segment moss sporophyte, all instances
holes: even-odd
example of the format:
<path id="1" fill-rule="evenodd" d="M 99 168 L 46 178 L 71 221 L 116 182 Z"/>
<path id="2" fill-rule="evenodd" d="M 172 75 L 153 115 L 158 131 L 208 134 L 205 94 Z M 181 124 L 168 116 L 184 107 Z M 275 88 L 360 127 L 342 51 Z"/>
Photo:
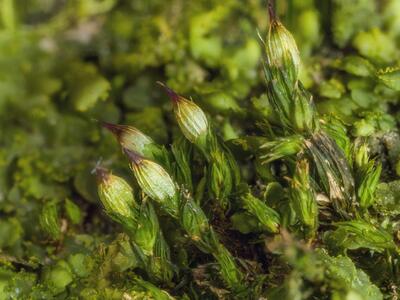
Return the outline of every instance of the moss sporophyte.
<path id="1" fill-rule="evenodd" d="M 81 299 L 85 300 L 116 299 L 208 299 L 212 300 L 249 299 L 291 300 L 296 299 L 356 299 L 371 300 L 398 299 L 400 294 L 400 141 L 398 109 L 400 105 L 400 0 L 375 0 L 275 1 L 276 8 L 259 1 L 160 1 L 34 1 L 27 7 L 14 0 L 0 0 L 0 196 L 0 299 Z"/>
<path id="2" fill-rule="evenodd" d="M 149 137 L 134 127 L 132 126 L 112 124 L 106 122 L 102 122 L 102 126 L 107 129 L 114 134 L 121 146 L 131 150 L 143 154 L 147 146 L 154 144 L 153 140 Z"/>
<path id="3" fill-rule="evenodd" d="M 223 279 L 229 287 L 238 292 L 244 289 L 242 282 L 243 275 L 236 265 L 232 256 L 219 241 L 213 229 L 209 224 L 207 217 L 199 206 L 193 200 L 190 195 L 185 195 L 179 192 L 175 184 L 169 174 L 160 165 L 141 156 L 139 154 L 126 149 L 123 149 L 129 160 L 131 168 L 140 187 L 150 198 L 159 203 L 162 208 L 170 215 L 177 220 L 195 244 L 203 251 L 211 254 L 215 257 L 219 264 L 219 268 Z"/>
<path id="4" fill-rule="evenodd" d="M 176 119 L 181 130 L 184 135 L 190 142 L 195 143 L 205 143 L 206 136 L 209 130 L 209 125 L 205 113 L 194 102 L 187 99 L 179 95 L 174 91 L 161 82 L 156 82 L 164 88 L 167 94 L 170 98 L 173 104 L 174 112 Z"/>
<path id="5" fill-rule="evenodd" d="M 229 197 L 234 191 L 237 186 L 240 182 L 240 174 L 238 165 L 231 152 L 209 123 L 205 114 L 202 109 L 193 102 L 186 99 L 162 83 L 157 82 L 162 86 L 173 103 L 174 109 L 174 114 L 180 128 L 185 137 L 199 149 L 207 160 L 208 176 L 208 180 L 211 195 L 215 200 L 216 204 L 224 211 L 228 209 L 230 205 Z"/>
<path id="6" fill-rule="evenodd" d="M 142 265 L 151 277 L 158 281 L 165 282 L 169 282 L 172 278 L 173 271 L 170 259 L 169 247 L 164 239 L 161 229 L 159 225 L 158 218 L 152 205 L 146 199 L 142 199 L 142 203 L 138 203 L 134 197 L 133 191 L 129 184 L 122 178 L 112 174 L 107 170 L 101 167 L 97 167 L 96 172 L 99 198 L 107 214 L 114 220 L 122 225 L 128 235 L 130 236 L 134 251 L 140 260 Z"/>
<path id="7" fill-rule="evenodd" d="M 289 169 L 288 185 L 280 199 L 280 203 L 269 200 L 270 189 L 264 196 L 259 192 L 260 198 L 253 195 L 253 191 L 243 181 L 237 160 L 204 111 L 195 102 L 180 95 L 162 82 L 157 82 L 165 91 L 172 103 L 173 113 L 183 136 L 198 149 L 196 159 L 204 168 L 204 173 L 197 171 L 193 174 L 190 169 L 190 162 L 194 157 L 179 151 L 179 145 L 183 146 L 182 142 L 174 141 L 171 154 L 166 147 L 157 144 L 149 137 L 134 127 L 103 122 L 103 126 L 114 134 L 128 160 L 137 184 L 150 201 L 154 201 L 160 209 L 175 220 L 198 249 L 213 256 L 218 266 L 219 273 L 227 288 L 237 297 L 254 297 L 257 293 L 246 280 L 246 276 L 234 257 L 220 241 L 210 221 L 230 215 L 230 209 L 242 211 L 232 216 L 232 222 L 243 222 L 239 214 L 244 214 L 252 218 L 260 230 L 274 234 L 287 230 L 311 243 L 319 238 L 319 219 L 345 220 L 350 223 L 353 218 L 363 217 L 356 208 L 361 207 L 365 209 L 371 205 L 381 168 L 368 158 L 364 145 L 354 149 L 354 165 L 348 138 L 341 124 L 333 118 L 329 122 L 318 115 L 312 96 L 301 83 L 299 77 L 302 66 L 299 51 L 292 35 L 277 18 L 270 7 L 270 25 L 265 43 L 265 57 L 264 68 L 267 91 L 267 101 L 275 117 L 264 121 L 270 123 L 268 137 L 257 137 L 262 141 L 253 152 L 266 169 L 279 160 Z M 104 204 L 107 212 L 112 211 L 129 218 L 130 222 L 135 222 L 135 211 L 138 207 L 133 200 L 131 190 L 125 181 L 113 180 L 116 191 L 131 204 L 118 204 L 120 200 L 114 201 L 112 205 Z M 202 179 L 198 183 L 204 198 L 204 189 L 214 203 L 211 211 L 224 212 L 213 217 L 201 207 L 205 202 L 196 202 L 192 193 L 199 192 L 191 186 L 194 174 Z M 139 240 L 137 249 L 147 256 L 153 248 L 141 244 Z M 110 181 L 111 175 L 99 169 L 99 176 L 104 181 Z M 105 202 L 104 190 L 99 189 L 100 199 Z M 329 240 L 335 239 L 336 235 L 332 233 Z M 238 228 L 244 228 L 244 224 L 237 224 Z M 184 179 L 178 183 L 176 178 Z M 293 261 L 294 269 L 297 262 Z"/>

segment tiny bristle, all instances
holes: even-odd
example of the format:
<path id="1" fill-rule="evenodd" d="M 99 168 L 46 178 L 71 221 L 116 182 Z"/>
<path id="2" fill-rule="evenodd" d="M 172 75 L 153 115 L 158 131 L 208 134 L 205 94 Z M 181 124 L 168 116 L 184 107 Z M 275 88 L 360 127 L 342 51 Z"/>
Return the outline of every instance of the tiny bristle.
<path id="1" fill-rule="evenodd" d="M 155 82 L 162 87 L 165 91 L 170 99 L 174 102 L 178 102 L 180 98 L 180 96 L 173 90 L 164 83 L 160 81 Z"/>
<path id="2" fill-rule="evenodd" d="M 94 170 L 96 175 L 96 178 L 98 182 L 104 182 L 108 179 L 110 174 L 111 174 L 109 170 L 103 167 L 97 166 L 96 166 Z"/>
<path id="3" fill-rule="evenodd" d="M 277 21 L 277 17 L 275 11 L 274 4 L 273 6 L 273 1 L 271 0 L 269 1 L 268 2 L 268 12 L 271 24 L 272 23 Z"/>
<path id="4" fill-rule="evenodd" d="M 107 129 L 108 130 L 112 133 L 118 136 L 123 130 L 123 126 L 121 125 L 110 123 L 102 121 L 100 121 L 100 123 L 102 127 Z"/>

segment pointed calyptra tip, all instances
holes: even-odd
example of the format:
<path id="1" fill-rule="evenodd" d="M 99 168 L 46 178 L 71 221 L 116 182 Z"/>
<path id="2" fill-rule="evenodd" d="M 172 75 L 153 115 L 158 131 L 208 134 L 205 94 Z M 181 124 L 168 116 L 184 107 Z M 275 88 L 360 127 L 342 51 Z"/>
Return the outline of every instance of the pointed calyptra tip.
<path id="1" fill-rule="evenodd" d="M 270 21 L 271 23 L 279 21 L 277 19 L 277 18 L 274 8 L 273 1 L 271 0 L 269 1 L 268 2 L 268 10 Z"/>
<path id="2" fill-rule="evenodd" d="M 108 169 L 98 166 L 96 166 L 94 170 L 95 174 L 96 174 L 96 178 L 99 183 L 107 181 L 111 173 Z"/>
<path id="3" fill-rule="evenodd" d="M 99 122 L 103 128 L 105 128 L 115 135 L 118 136 L 123 130 L 123 126 L 116 124 L 114 124 L 102 121 L 99 121 Z"/>
<path id="4" fill-rule="evenodd" d="M 123 148 L 123 151 L 128 158 L 133 164 L 138 165 L 142 162 L 144 158 L 138 153 L 134 151 L 132 151 L 126 148 Z"/>
<path id="5" fill-rule="evenodd" d="M 163 82 L 157 81 L 157 84 L 164 88 L 165 91 L 170 98 L 174 103 L 178 102 L 180 97 L 175 91 L 170 88 L 165 84 Z"/>

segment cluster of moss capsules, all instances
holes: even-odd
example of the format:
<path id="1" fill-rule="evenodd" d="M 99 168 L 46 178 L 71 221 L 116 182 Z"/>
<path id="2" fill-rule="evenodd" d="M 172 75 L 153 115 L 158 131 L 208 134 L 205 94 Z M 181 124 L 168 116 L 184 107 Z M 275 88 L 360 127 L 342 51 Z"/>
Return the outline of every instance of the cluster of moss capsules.
<path id="1" fill-rule="evenodd" d="M 301 61 L 294 38 L 277 19 L 270 8 L 270 25 L 265 43 L 265 56 L 264 69 L 268 101 L 275 118 L 268 120 L 264 136 L 241 137 L 237 142 L 256 145 L 247 150 L 267 169 L 273 169 L 277 160 L 286 168 L 287 196 L 288 200 L 285 207 L 274 206 L 263 200 L 256 188 L 242 179 L 239 164 L 230 149 L 217 133 L 204 112 L 196 103 L 178 94 L 163 83 L 159 83 L 172 101 L 175 117 L 183 136 L 176 139 L 169 149 L 154 142 L 152 138 L 132 126 L 112 124 L 104 122 L 103 126 L 114 134 L 128 160 L 140 192 L 135 192 L 129 183 L 102 167 L 96 169 L 100 199 L 106 212 L 112 219 L 121 224 L 130 238 L 133 247 L 149 280 L 161 286 L 170 287 L 178 284 L 173 280 L 179 272 L 179 267 L 171 256 L 170 246 L 164 237 L 159 217 L 172 219 L 186 237 L 202 252 L 213 257 L 223 283 L 233 298 L 257 298 L 264 295 L 263 286 L 266 278 L 265 274 L 248 275 L 248 265 L 227 249 L 212 223 L 216 220 L 227 222 L 226 216 L 242 209 L 261 226 L 262 230 L 273 235 L 282 232 L 285 238 L 287 231 L 311 244 L 322 238 L 317 234 L 321 224 L 338 227 L 325 241 L 334 240 L 347 235 L 362 235 L 389 253 L 397 255 L 398 251 L 390 236 L 370 222 L 368 217 L 382 166 L 369 157 L 367 145 L 361 141 L 352 144 L 341 121 L 333 117 L 321 119 L 313 105 L 313 97 L 303 86 L 299 79 Z M 204 164 L 201 176 L 193 176 L 192 161 L 194 151 Z M 215 218 L 209 219 L 210 211 L 215 214 Z M 373 293 L 379 295 L 374 286 Z M 324 253 L 319 255 L 327 260 Z"/>

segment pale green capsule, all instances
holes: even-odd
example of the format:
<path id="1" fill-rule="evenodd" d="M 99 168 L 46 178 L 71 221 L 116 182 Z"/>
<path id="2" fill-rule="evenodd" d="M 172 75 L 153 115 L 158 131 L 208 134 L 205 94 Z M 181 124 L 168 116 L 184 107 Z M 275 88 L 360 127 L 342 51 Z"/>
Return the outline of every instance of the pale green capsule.
<path id="1" fill-rule="evenodd" d="M 116 176 L 112 174 L 107 170 L 102 168 L 97 168 L 96 172 L 98 184 L 98 194 L 106 212 L 113 215 L 116 215 L 128 218 L 136 219 L 134 209 L 137 208 L 137 204 L 134 198 L 133 191 L 131 187 L 123 178 Z"/>
<path id="2" fill-rule="evenodd" d="M 177 195 L 178 195 L 176 187 L 171 177 L 163 167 L 156 163 L 143 157 L 139 154 L 126 149 L 123 150 L 131 162 L 131 168 L 136 178 L 139 185 L 142 189 L 144 193 L 167 208 L 171 214 L 176 215 L 178 210 Z"/>
<path id="3" fill-rule="evenodd" d="M 181 96 L 176 93 L 171 89 L 164 84 L 159 82 L 159 83 L 166 91 L 168 95 L 171 99 L 173 103 L 175 116 L 179 126 L 181 130 L 184 135 L 190 142 L 195 143 L 201 137 L 206 135 L 209 128 L 208 120 L 205 114 L 201 108 L 193 102 Z"/>
<path id="4" fill-rule="evenodd" d="M 145 155 L 145 151 L 147 146 L 155 144 L 154 142 L 150 137 L 146 135 L 136 128 L 132 126 L 126 125 L 110 124 L 112 123 L 102 122 L 102 126 L 104 127 L 113 133 L 123 148 L 140 153 L 141 155 Z"/>
<path id="5" fill-rule="evenodd" d="M 194 144 L 198 138 L 206 133 L 208 128 L 208 122 L 206 117 L 203 111 L 193 102 L 183 98 L 174 104 L 174 110 L 176 118 L 181 129 L 186 138 Z"/>
<path id="6" fill-rule="evenodd" d="M 300 55 L 294 38 L 290 32 L 284 27 L 282 23 L 277 20 L 271 8 L 269 9 L 271 21 L 265 45 L 266 54 L 267 54 L 268 63 L 276 67 L 281 68 L 285 70 L 289 73 L 292 80 L 297 80 L 299 72 L 301 61 Z"/>

